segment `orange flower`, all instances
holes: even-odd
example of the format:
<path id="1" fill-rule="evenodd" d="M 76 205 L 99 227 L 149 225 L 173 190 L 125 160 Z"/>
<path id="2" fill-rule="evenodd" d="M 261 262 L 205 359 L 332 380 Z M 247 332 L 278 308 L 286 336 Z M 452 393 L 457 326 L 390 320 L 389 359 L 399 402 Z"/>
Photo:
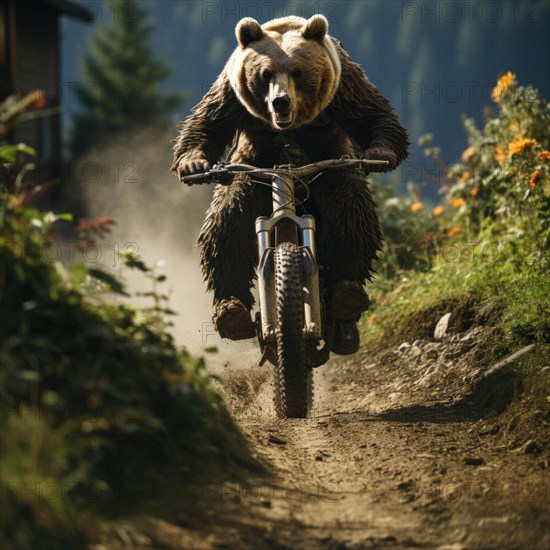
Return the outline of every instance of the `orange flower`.
<path id="1" fill-rule="evenodd" d="M 464 182 L 468 181 L 468 180 L 470 177 L 470 175 L 468 171 L 464 171 L 461 175 L 459 179 L 459 181 Z"/>
<path id="2" fill-rule="evenodd" d="M 517 139 L 513 141 L 509 144 L 509 155 L 513 155 L 521 152 L 532 147 L 537 144 L 537 140 L 530 138 L 524 139 Z"/>
<path id="3" fill-rule="evenodd" d="M 43 109 L 46 107 L 47 103 L 45 95 L 43 92 L 38 92 L 36 96 L 36 98 L 33 105 L 35 109 Z"/>
<path id="4" fill-rule="evenodd" d="M 516 139 L 520 139 L 524 137 L 525 131 L 516 121 L 512 121 L 510 125 L 510 130 L 516 135 Z"/>
<path id="5" fill-rule="evenodd" d="M 92 408 L 96 408 L 102 405 L 103 401 L 103 398 L 100 392 L 96 391 L 95 391 L 88 395 L 87 400 L 87 405 Z"/>
<path id="6" fill-rule="evenodd" d="M 451 238 L 461 232 L 461 230 L 460 228 L 455 226 L 456 227 L 451 228 L 448 233 L 448 237 Z"/>
<path id="7" fill-rule="evenodd" d="M 470 194 L 471 194 L 472 197 L 478 196 L 477 195 L 479 191 L 479 189 L 475 188 L 473 189 L 472 189 Z"/>
<path id="8" fill-rule="evenodd" d="M 461 207 L 465 204 L 465 200 L 462 198 L 457 198 L 452 200 L 451 204 L 453 208 L 457 209 Z"/>
<path id="9" fill-rule="evenodd" d="M 499 102 L 503 95 L 515 82 L 515 75 L 509 71 L 508 73 L 500 77 L 495 87 L 492 91 L 491 97 L 495 102 Z"/>
<path id="10" fill-rule="evenodd" d="M 437 217 L 438 216 L 442 215 L 444 212 L 444 207 L 440 205 L 438 206 L 436 206 L 433 210 L 433 215 Z"/>
<path id="11" fill-rule="evenodd" d="M 29 92 L 25 97 L 23 97 L 20 102 L 20 106 L 22 110 L 33 109 L 43 109 L 46 105 L 46 98 L 45 91 L 40 89 Z"/>
<path id="12" fill-rule="evenodd" d="M 504 164 L 508 156 L 506 152 L 501 145 L 497 145 L 496 149 L 495 147 L 495 152 L 494 157 L 500 167 Z"/>
<path id="13" fill-rule="evenodd" d="M 529 180 L 529 184 L 531 188 L 535 187 L 542 176 L 542 172 L 539 170 L 535 170 L 531 175 Z"/>
<path id="14" fill-rule="evenodd" d="M 417 201 L 410 206 L 410 210 L 413 212 L 417 212 L 421 210 L 423 207 L 423 206 L 422 202 L 418 201 Z"/>
<path id="15" fill-rule="evenodd" d="M 539 159 L 544 161 L 546 160 L 550 160 L 550 151 L 549 151 L 546 150 L 541 152 L 537 155 Z"/>
<path id="16" fill-rule="evenodd" d="M 462 154 L 462 158 L 461 156 L 463 162 L 466 163 L 474 156 L 476 152 L 473 146 L 469 146 Z"/>
<path id="17" fill-rule="evenodd" d="M 372 326 L 375 322 L 378 316 L 376 313 L 374 313 L 368 317 L 367 324 L 370 326 Z"/>

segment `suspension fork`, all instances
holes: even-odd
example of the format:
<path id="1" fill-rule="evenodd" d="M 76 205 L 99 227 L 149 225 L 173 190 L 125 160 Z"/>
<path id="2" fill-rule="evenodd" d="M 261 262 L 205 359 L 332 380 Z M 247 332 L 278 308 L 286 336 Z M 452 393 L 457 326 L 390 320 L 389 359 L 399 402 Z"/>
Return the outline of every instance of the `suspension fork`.
<path id="1" fill-rule="evenodd" d="M 262 340 L 266 343 L 275 342 L 276 314 L 274 264 L 274 251 L 276 246 L 283 242 L 292 242 L 300 246 L 302 253 L 304 296 L 304 325 L 305 337 L 320 340 L 322 335 L 319 272 L 316 256 L 315 233 L 315 220 L 312 215 L 297 216 L 294 198 L 294 183 L 292 177 L 277 176 L 272 178 L 273 213 L 270 218 L 262 216 L 256 219 L 256 230 L 259 254 L 258 275 L 258 288 L 260 304 Z"/>
<path id="2" fill-rule="evenodd" d="M 312 338 L 320 340 L 322 336 L 321 311 L 321 302 L 319 276 L 319 267 L 317 261 L 317 256 L 315 238 L 315 218 L 310 215 L 306 215 L 301 218 L 302 222 L 301 228 L 302 234 L 302 256 L 303 272 L 304 294 L 304 315 L 306 338 Z"/>

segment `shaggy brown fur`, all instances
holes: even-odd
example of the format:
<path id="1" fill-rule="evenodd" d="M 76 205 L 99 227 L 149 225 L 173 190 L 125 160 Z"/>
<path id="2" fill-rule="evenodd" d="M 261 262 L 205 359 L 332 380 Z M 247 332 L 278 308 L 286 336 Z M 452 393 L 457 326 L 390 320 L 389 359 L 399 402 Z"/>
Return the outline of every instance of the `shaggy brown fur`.
<path id="1" fill-rule="evenodd" d="M 182 125 L 179 138 L 175 141 L 173 170 L 179 175 L 208 170 L 219 159 L 238 131 L 238 141 L 231 160 L 261 167 L 271 167 L 279 162 L 282 145 L 276 139 L 282 132 L 270 102 L 273 91 L 283 88 L 291 100 L 291 128 L 295 140 L 312 161 L 339 157 L 344 154 L 389 160 L 392 170 L 406 158 L 409 142 L 407 134 L 385 99 L 341 46 L 328 36 L 326 19 L 319 15 L 309 20 L 276 20 L 261 27 L 253 20 L 245 19 L 236 27 L 239 45 L 214 85 Z M 335 172 L 324 175 L 314 182 L 305 209 L 316 217 L 319 257 L 329 289 L 337 280 L 348 279 L 362 282 L 371 276 L 373 262 L 381 243 L 381 232 L 372 196 L 365 177 L 357 173 Z M 202 270 L 216 303 L 235 295 L 249 309 L 253 304 L 251 289 L 257 257 L 254 224 L 257 215 L 271 215 L 271 190 L 241 178 L 228 187 L 218 186 L 199 237 L 202 248 Z M 316 118 L 321 112 L 323 120 Z"/>

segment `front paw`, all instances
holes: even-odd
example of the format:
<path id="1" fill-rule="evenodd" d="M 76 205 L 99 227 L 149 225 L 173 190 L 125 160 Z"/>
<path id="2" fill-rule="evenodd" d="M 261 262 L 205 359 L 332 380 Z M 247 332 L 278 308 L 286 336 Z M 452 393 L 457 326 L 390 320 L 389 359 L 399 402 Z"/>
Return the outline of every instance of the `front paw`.
<path id="1" fill-rule="evenodd" d="M 379 160 L 388 161 L 390 164 L 368 165 L 368 172 L 386 172 L 395 169 L 398 165 L 397 155 L 389 149 L 382 147 L 367 148 L 363 153 L 363 158 L 367 160 Z"/>
<path id="2" fill-rule="evenodd" d="M 194 174 L 198 174 L 208 172 L 211 168 L 211 164 L 205 159 L 197 157 L 185 158 L 184 156 L 179 162 L 177 168 L 177 173 L 181 181 L 183 176 L 188 176 Z"/>

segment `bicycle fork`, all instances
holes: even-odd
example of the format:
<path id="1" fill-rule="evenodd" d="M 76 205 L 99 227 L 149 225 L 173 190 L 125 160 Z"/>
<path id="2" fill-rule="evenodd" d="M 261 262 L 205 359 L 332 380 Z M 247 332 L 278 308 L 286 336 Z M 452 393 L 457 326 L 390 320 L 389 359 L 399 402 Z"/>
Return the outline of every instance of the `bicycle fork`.
<path id="1" fill-rule="evenodd" d="M 287 181 L 279 176 L 273 176 L 273 199 L 274 213 L 270 218 L 263 216 L 257 218 L 255 227 L 256 229 L 259 257 L 257 272 L 261 322 L 261 340 L 266 344 L 276 342 L 275 330 L 277 321 L 275 297 L 275 274 L 274 255 L 275 247 L 282 242 L 291 241 L 299 245 L 302 255 L 302 272 L 304 311 L 304 338 L 320 341 L 322 337 L 321 303 L 318 267 L 315 242 L 315 219 L 312 215 L 297 216 L 295 212 L 293 181 Z"/>

